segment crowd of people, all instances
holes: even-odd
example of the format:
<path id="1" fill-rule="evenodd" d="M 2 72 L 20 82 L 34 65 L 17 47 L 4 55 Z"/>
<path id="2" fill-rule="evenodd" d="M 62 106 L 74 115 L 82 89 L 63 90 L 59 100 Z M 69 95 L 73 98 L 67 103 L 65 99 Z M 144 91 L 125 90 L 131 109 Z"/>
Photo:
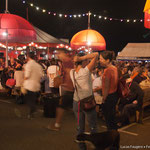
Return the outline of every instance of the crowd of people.
<path id="1" fill-rule="evenodd" d="M 36 102 L 39 96 L 43 94 L 48 95 L 50 94 L 54 97 L 58 97 L 56 109 L 56 116 L 55 123 L 47 125 L 47 129 L 52 130 L 59 131 L 61 128 L 61 124 L 64 112 L 67 107 L 72 107 L 78 124 L 77 131 L 77 136 L 85 132 L 86 121 L 88 123 L 89 129 L 92 134 L 98 132 L 97 123 L 97 115 L 101 110 L 108 130 L 117 130 L 121 126 L 129 123 L 129 118 L 131 114 L 131 111 L 141 110 L 142 108 L 144 93 L 139 84 L 144 80 L 149 80 L 150 74 L 150 63 L 142 62 L 135 62 L 115 61 L 114 51 L 104 51 L 99 54 L 97 52 L 89 54 L 79 53 L 75 56 L 71 56 L 67 55 L 64 51 L 60 51 L 58 55 L 58 60 L 54 59 L 54 58 L 49 61 L 40 61 L 34 60 L 35 57 L 33 52 L 29 53 L 26 60 L 24 59 L 21 60 L 17 59 L 15 60 L 12 58 L 9 63 L 9 67 L 5 68 L 2 59 L 0 60 L 1 78 L 1 86 L 5 89 L 7 89 L 8 95 L 10 97 L 13 89 L 17 89 L 20 91 L 24 91 L 24 95 L 20 93 L 19 98 L 29 105 L 28 119 L 32 119 L 36 110 Z M 80 101 L 85 98 L 90 96 L 94 95 L 96 103 L 95 107 L 89 111 L 82 110 L 80 106 Z M 131 92 L 125 97 L 119 97 L 118 92 L 118 84 L 119 80 L 123 80 L 128 86 Z M 63 78 L 62 82 L 59 87 L 54 87 L 55 78 L 59 76 Z M 79 142 L 79 146 L 80 150 L 86 150 L 86 144 Z M 116 106 L 118 106 L 118 110 L 120 113 L 119 119 L 116 118 Z M 10 82 L 15 81 L 13 84 L 9 84 L 7 79 L 14 79 Z M 78 142 L 78 139 L 75 140 Z"/>

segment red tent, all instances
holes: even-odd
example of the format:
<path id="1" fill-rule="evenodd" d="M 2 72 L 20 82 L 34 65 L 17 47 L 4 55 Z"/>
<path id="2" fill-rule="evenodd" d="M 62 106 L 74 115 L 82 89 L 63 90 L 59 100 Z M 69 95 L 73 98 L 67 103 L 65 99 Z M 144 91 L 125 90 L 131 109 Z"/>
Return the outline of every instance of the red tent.
<path id="1" fill-rule="evenodd" d="M 8 42 L 14 43 L 15 42 L 21 42 L 19 43 L 24 42 L 35 41 L 36 39 L 36 34 L 34 29 L 30 23 L 28 21 L 21 17 L 16 15 L 10 14 L 0 14 L 0 42 L 5 42 L 6 40 L 6 36 L 3 35 L 6 33 L 8 33 Z"/>
<path id="2" fill-rule="evenodd" d="M 34 29 L 30 23 L 26 20 L 23 18 L 19 16 L 7 13 L 3 14 L 0 14 L 0 42 L 6 42 L 6 68 L 8 65 L 8 43 L 11 42 L 27 42 L 36 40 L 36 34 Z"/>

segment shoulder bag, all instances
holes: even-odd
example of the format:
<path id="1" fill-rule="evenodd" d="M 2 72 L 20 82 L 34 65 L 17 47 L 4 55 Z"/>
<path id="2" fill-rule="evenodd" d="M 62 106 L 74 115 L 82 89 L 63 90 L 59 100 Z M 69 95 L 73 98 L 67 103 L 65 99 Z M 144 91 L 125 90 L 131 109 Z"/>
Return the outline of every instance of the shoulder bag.
<path id="1" fill-rule="evenodd" d="M 54 86 L 55 88 L 59 88 L 59 87 L 63 82 L 63 76 L 57 75 L 58 76 L 54 77 Z M 57 65 L 56 67 L 56 75 L 57 73 Z"/>
<path id="2" fill-rule="evenodd" d="M 6 81 L 6 86 L 11 87 L 15 86 L 16 84 L 16 80 L 11 78 Z"/>
<path id="3" fill-rule="evenodd" d="M 92 93 L 92 95 L 82 99 L 80 99 L 78 93 L 78 89 L 76 85 L 77 83 L 78 85 L 79 87 L 79 85 L 76 80 L 75 77 L 75 71 L 73 71 L 74 86 L 77 93 L 77 95 L 79 99 L 79 103 L 81 110 L 88 111 L 95 109 L 96 105 L 95 98 L 94 100 L 94 96 Z"/>

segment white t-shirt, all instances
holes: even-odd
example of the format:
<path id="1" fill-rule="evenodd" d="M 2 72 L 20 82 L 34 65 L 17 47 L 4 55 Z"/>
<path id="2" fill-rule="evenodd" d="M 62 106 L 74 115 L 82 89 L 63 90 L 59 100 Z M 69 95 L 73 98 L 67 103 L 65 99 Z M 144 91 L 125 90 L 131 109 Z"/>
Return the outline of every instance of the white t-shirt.
<path id="1" fill-rule="evenodd" d="M 24 81 L 23 85 L 25 89 L 30 90 L 28 91 L 36 92 L 40 91 L 40 86 L 41 88 L 40 81 L 43 74 L 43 70 L 41 66 L 42 65 L 40 65 L 36 62 L 34 60 L 30 60 L 30 62 L 29 60 L 25 66 L 24 76 L 29 79 L 25 80 Z"/>
<path id="2" fill-rule="evenodd" d="M 74 73 L 76 81 L 79 84 L 76 84 L 78 91 L 78 93 L 75 89 L 74 94 L 74 98 L 72 98 L 76 101 L 78 101 L 91 95 L 92 95 L 92 84 L 91 73 L 88 68 L 87 65 L 85 68 L 81 68 L 78 73 L 76 71 L 75 74 Z M 73 83 L 74 86 L 75 84 L 73 76 L 73 72 L 76 70 L 72 69 L 70 72 L 70 76 Z"/>
<path id="3" fill-rule="evenodd" d="M 98 88 L 96 87 L 101 87 L 102 85 L 102 81 L 101 77 L 98 77 L 94 79 L 93 82 L 93 89 Z M 100 95 L 100 92 L 94 92 L 94 96 Z"/>
<path id="4" fill-rule="evenodd" d="M 54 87 L 54 78 L 58 75 L 59 67 L 60 66 L 52 65 L 50 66 L 49 66 L 47 71 L 49 78 L 49 87 Z"/>
<path id="5" fill-rule="evenodd" d="M 93 89 L 98 88 L 96 87 L 101 87 L 102 85 L 102 78 L 100 77 L 98 77 L 94 79 L 93 82 Z M 98 92 L 94 92 L 94 96 L 95 98 L 96 104 L 101 104 L 102 102 L 102 96 L 100 91 L 96 91 Z"/>
<path id="6" fill-rule="evenodd" d="M 24 72 L 22 71 L 15 71 L 14 76 L 15 81 L 16 79 L 16 85 L 14 86 L 18 87 L 21 87 L 23 85 L 24 79 Z"/>

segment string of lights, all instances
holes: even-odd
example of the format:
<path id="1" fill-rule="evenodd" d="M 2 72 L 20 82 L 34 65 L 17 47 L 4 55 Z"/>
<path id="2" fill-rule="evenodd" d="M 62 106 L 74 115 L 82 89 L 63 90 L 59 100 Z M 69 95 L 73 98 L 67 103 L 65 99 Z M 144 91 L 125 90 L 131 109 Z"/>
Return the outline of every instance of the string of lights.
<path id="1" fill-rule="evenodd" d="M 63 14 L 55 12 L 52 12 L 45 9 L 43 9 L 36 5 L 35 4 L 26 2 L 26 0 L 22 0 L 23 4 L 27 4 L 26 3 L 31 7 L 36 9 L 36 10 L 49 15 L 56 16 L 62 18 L 62 17 L 67 18 L 78 18 L 85 17 L 89 15 L 88 13 L 76 14 Z M 95 13 L 90 13 L 90 16 L 98 19 L 99 20 L 115 21 L 130 23 L 134 23 L 141 22 L 141 23 L 145 20 L 140 18 L 131 19 L 117 18 L 109 17 L 101 15 L 99 15 Z"/>
<path id="2" fill-rule="evenodd" d="M 35 47 L 37 49 L 48 49 L 46 48 L 50 46 L 46 45 L 48 46 L 42 46 L 38 43 L 31 42 L 27 44 L 22 44 L 18 45 L 16 49 L 19 50 L 23 50 L 27 48 L 27 46 L 31 47 Z M 54 46 L 56 49 L 63 48 L 67 50 L 71 50 L 70 51 L 72 50 L 70 46 L 68 45 L 60 44 L 56 44 L 58 45 Z M 4 43 L 0 43 L 0 47 L 2 48 L 6 48 L 6 45 Z M 8 50 L 9 49 L 13 50 L 13 46 L 8 46 Z"/>

